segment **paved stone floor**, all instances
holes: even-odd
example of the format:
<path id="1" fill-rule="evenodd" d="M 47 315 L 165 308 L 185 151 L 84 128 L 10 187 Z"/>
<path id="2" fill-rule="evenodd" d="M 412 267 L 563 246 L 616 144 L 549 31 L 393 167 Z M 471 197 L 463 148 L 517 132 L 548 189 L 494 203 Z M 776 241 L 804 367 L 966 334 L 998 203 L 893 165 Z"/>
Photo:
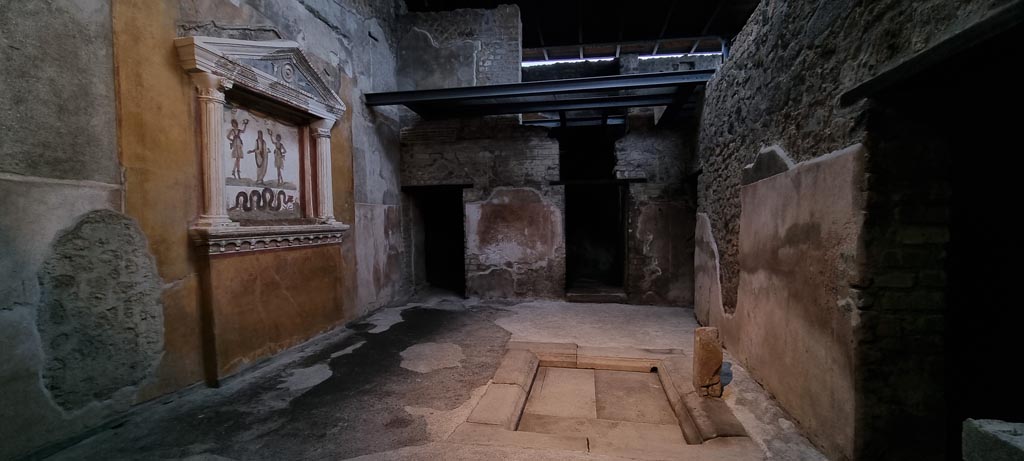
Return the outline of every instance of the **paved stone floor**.
<path id="1" fill-rule="evenodd" d="M 692 333 L 696 326 L 692 310 L 683 308 L 537 301 L 519 303 L 469 300 L 435 294 L 422 296 L 403 306 L 385 309 L 364 320 L 326 334 L 251 367 L 212 389 L 200 385 L 142 405 L 59 452 L 45 453 L 58 460 L 163 459 L 215 460 L 356 459 L 376 460 L 409 459 L 607 460 L 617 458 L 585 453 L 466 445 L 445 441 L 469 415 L 498 366 L 506 341 L 570 342 L 585 346 L 692 349 Z M 823 459 L 772 400 L 726 352 L 724 399 L 768 459 Z M 594 395 L 595 412 L 602 412 L 599 396 Z M 615 379 L 591 377 L 597 383 Z M 616 408 L 604 408 L 611 415 Z"/>

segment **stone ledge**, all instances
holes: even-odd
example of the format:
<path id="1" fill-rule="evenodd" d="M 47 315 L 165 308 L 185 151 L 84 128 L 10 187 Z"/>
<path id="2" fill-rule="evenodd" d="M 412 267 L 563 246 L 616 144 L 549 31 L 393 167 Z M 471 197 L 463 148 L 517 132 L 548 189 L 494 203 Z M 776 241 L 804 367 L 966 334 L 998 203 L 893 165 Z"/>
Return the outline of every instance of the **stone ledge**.
<path id="1" fill-rule="evenodd" d="M 656 352 L 640 349 L 616 347 L 592 347 L 584 346 L 578 348 L 576 368 L 638 372 L 649 372 L 658 367 L 661 361 L 674 354 Z"/>
<path id="2" fill-rule="evenodd" d="M 525 406 L 527 393 L 518 385 L 514 384 L 489 384 L 483 396 L 468 418 L 466 422 L 493 425 L 511 431 L 515 430 L 522 412 Z"/>
<path id="3" fill-rule="evenodd" d="M 536 355 L 529 351 L 525 350 L 508 350 L 505 354 L 499 367 L 491 381 L 495 384 L 512 384 L 517 385 L 522 388 L 524 392 L 529 393 L 536 374 L 539 367 L 539 360 Z"/>
<path id="4" fill-rule="evenodd" d="M 193 227 L 189 232 L 194 244 L 211 255 L 228 254 L 285 248 L 291 248 L 340 243 L 350 226 L 339 222 L 330 224 L 263 226 L 211 227 Z"/>

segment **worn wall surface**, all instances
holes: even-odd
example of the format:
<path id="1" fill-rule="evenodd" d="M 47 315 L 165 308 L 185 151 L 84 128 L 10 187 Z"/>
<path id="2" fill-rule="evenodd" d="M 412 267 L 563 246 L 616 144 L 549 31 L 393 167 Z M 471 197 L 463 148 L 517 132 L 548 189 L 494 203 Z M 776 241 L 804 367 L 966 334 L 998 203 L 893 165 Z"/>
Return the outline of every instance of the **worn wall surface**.
<path id="1" fill-rule="evenodd" d="M 519 8 L 515 5 L 501 5 L 493 9 L 461 9 L 444 12 L 409 13 L 401 16 L 399 31 L 400 42 L 399 89 L 423 89 L 496 84 L 520 82 L 521 76 L 521 25 Z"/>
<path id="2" fill-rule="evenodd" d="M 103 273 L 124 268 L 110 258 L 123 249 L 118 243 L 145 241 L 134 227 L 99 245 L 91 226 L 88 238 L 67 237 L 89 216 L 100 210 L 121 220 L 121 173 L 117 158 L 110 4 L 104 1 L 42 1 L 38 2 L 6 2 L 0 9 L 0 59 L 4 64 L 0 70 L 0 125 L 4 134 L 0 143 L 0 396 L 0 458 L 9 459 L 94 424 L 131 402 L 141 374 L 120 368 L 153 366 L 152 355 L 115 354 L 104 367 L 90 368 L 105 352 L 90 349 L 89 338 L 66 339 L 63 334 L 87 330 L 93 320 L 77 311 L 66 317 L 57 312 L 45 315 L 45 307 L 79 307 L 95 296 L 115 313 L 129 308 L 125 294 L 154 288 L 151 281 L 118 278 L 120 286 L 108 293 L 100 279 L 75 280 L 70 265 L 83 264 Z M 141 322 L 134 314 L 127 319 L 115 318 L 94 319 L 118 339 L 97 335 L 97 346 L 109 346 L 129 337 L 131 327 L 160 328 L 159 321 Z M 146 303 L 147 313 L 154 307 L 151 296 Z M 71 261 L 81 255 L 89 260 Z M 117 376 L 103 376 L 112 369 Z"/>
<path id="3" fill-rule="evenodd" d="M 298 41 L 306 55 L 350 109 L 331 132 L 336 217 L 355 226 L 343 243 L 301 253 L 304 264 L 336 274 L 325 278 L 300 271 L 277 275 L 290 281 L 293 298 L 304 287 L 325 297 L 305 300 L 290 327 L 249 336 L 263 345 L 247 343 L 226 360 L 235 365 L 289 345 L 400 297 L 403 288 L 395 279 L 359 287 L 356 248 L 368 242 L 370 267 L 384 258 L 398 274 L 400 265 L 388 252 L 388 235 L 398 236 L 392 246 L 401 248 L 397 215 L 398 201 L 398 112 L 366 109 L 360 102 L 362 93 L 395 89 L 395 30 L 401 2 L 333 1 L 274 2 L 50 1 L 7 4 L 0 13 L 5 32 L 0 48 L 5 64 L 0 99 L 9 110 L 0 115 L 6 135 L 0 147 L 0 213 L 8 219 L 0 220 L 0 338 L 0 389 L 3 393 L 0 457 L 20 455 L 83 431 L 131 405 L 203 380 L 199 265 L 187 232 L 197 215 L 202 195 L 195 112 L 195 90 L 179 64 L 172 40 L 181 35 L 206 35 L 253 40 L 286 39 Z M 259 255 L 257 268 L 298 266 L 284 251 Z M 235 286 L 226 283 L 216 296 L 233 296 Z M 261 307 L 282 299 L 266 296 Z"/>
<path id="4" fill-rule="evenodd" d="M 337 280 L 342 268 L 341 255 L 336 244 L 311 247 L 217 256 L 210 257 L 211 302 L 210 306 L 215 344 L 217 372 L 219 376 L 227 376 L 250 361 L 270 355 L 336 326 L 346 319 L 342 297 L 343 285 Z"/>
<path id="5" fill-rule="evenodd" d="M 855 385 L 854 376 L 855 328 L 860 316 L 854 303 L 858 292 L 850 286 L 861 283 L 861 233 L 863 224 L 865 151 L 860 145 L 799 165 L 793 169 L 743 187 L 740 232 L 740 274 L 737 310 L 732 313 L 725 311 L 715 290 L 715 243 L 707 231 L 707 222 L 702 216 L 697 245 L 698 261 L 697 313 L 699 320 L 719 326 L 728 348 L 788 410 L 811 439 L 821 444 L 834 459 L 849 459 L 854 451 Z"/>
<path id="6" fill-rule="evenodd" d="M 516 117 L 487 117 L 489 118 L 443 121 L 420 121 L 402 130 L 402 186 L 460 185 L 473 186 L 464 190 L 466 242 L 466 294 L 490 297 L 560 297 L 564 291 L 565 257 L 563 216 L 564 192 L 563 187 L 547 185 L 559 177 L 559 153 L 557 141 L 549 137 L 547 129 L 520 126 Z M 419 251 L 414 248 L 408 264 L 415 264 Z"/>
<path id="7" fill-rule="evenodd" d="M 498 187 L 483 201 L 467 201 L 465 206 L 466 232 L 466 292 L 485 298 L 561 298 L 565 290 L 565 252 L 563 214 L 564 192 L 560 186 L 538 190 L 534 188 Z"/>
<path id="8" fill-rule="evenodd" d="M 692 180 L 688 180 L 687 170 L 693 166 L 695 127 L 692 123 L 668 126 L 655 126 L 653 111 L 640 110 L 630 114 L 628 134 L 616 141 L 614 174 L 617 179 L 643 180 L 629 185 L 627 237 L 627 252 L 625 290 L 630 301 L 634 303 L 670 305 L 693 305 L 693 235 L 696 200 Z"/>

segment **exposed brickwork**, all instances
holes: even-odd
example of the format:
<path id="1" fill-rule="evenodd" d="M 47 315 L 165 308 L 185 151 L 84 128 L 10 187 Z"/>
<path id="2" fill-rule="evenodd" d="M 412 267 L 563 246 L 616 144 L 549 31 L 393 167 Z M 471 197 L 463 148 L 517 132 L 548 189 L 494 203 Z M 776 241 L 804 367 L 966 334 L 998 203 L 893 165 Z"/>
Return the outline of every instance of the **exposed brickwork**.
<path id="1" fill-rule="evenodd" d="M 685 179 L 694 151 L 694 135 L 695 127 L 691 125 L 680 127 L 655 127 L 652 111 L 640 110 L 629 116 L 630 132 L 616 142 L 615 153 L 616 157 L 615 174 L 617 179 L 644 179 L 644 183 L 634 183 L 629 185 L 626 274 L 625 287 L 630 302 L 648 304 L 689 305 L 693 304 L 693 261 L 696 197 L 692 187 L 687 187 Z"/>
<path id="2" fill-rule="evenodd" d="M 473 184 L 481 196 L 486 195 L 491 188 L 501 186 L 524 186 L 537 187 L 558 180 L 559 151 L 557 140 L 548 137 L 548 129 L 520 126 L 516 117 L 491 117 L 479 119 L 419 122 L 402 130 L 402 154 L 401 171 L 402 185 Z"/>
<path id="3" fill-rule="evenodd" d="M 857 360 L 858 415 L 857 424 L 859 457 L 865 459 L 943 458 L 943 444 L 908 441 L 893 444 L 891 428 L 907 426 L 934 441 L 940 440 L 944 430 L 944 384 L 946 295 L 945 258 L 949 237 L 951 184 L 950 169 L 951 154 L 944 145 L 942 135 L 906 121 L 910 118 L 892 109 L 878 109 L 869 116 L 869 173 L 864 245 L 870 278 L 862 281 L 853 306 L 860 309 Z"/>
<path id="4" fill-rule="evenodd" d="M 410 13 L 402 16 L 400 23 L 403 31 L 413 27 L 428 33 L 437 46 L 443 47 L 464 41 L 474 41 L 480 44 L 477 60 L 476 85 L 485 85 L 520 82 L 521 76 L 521 25 L 519 8 L 514 5 L 502 5 L 494 9 L 460 9 L 448 12 Z"/>

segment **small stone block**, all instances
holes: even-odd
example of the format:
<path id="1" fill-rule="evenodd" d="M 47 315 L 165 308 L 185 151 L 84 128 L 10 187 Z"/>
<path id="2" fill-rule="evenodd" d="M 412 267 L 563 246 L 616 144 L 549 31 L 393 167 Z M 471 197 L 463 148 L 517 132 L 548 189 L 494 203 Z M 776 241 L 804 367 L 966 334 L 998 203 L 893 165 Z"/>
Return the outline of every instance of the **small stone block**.
<path id="1" fill-rule="evenodd" d="M 468 418 L 468 422 L 500 426 L 509 430 L 515 430 L 518 421 L 526 401 L 526 393 L 520 386 L 513 384 L 490 384 L 483 396 Z"/>
<path id="2" fill-rule="evenodd" d="M 536 355 L 529 351 L 525 350 L 508 350 L 504 356 L 500 365 L 493 378 L 492 382 L 496 384 L 514 384 L 520 386 L 525 392 L 529 393 L 532 384 L 539 365 L 539 360 Z"/>
<path id="3" fill-rule="evenodd" d="M 699 396 L 722 397 L 722 387 L 720 374 L 723 361 L 723 354 L 718 329 L 714 327 L 700 327 L 695 330 L 694 339 L 693 374 L 693 386 Z"/>

